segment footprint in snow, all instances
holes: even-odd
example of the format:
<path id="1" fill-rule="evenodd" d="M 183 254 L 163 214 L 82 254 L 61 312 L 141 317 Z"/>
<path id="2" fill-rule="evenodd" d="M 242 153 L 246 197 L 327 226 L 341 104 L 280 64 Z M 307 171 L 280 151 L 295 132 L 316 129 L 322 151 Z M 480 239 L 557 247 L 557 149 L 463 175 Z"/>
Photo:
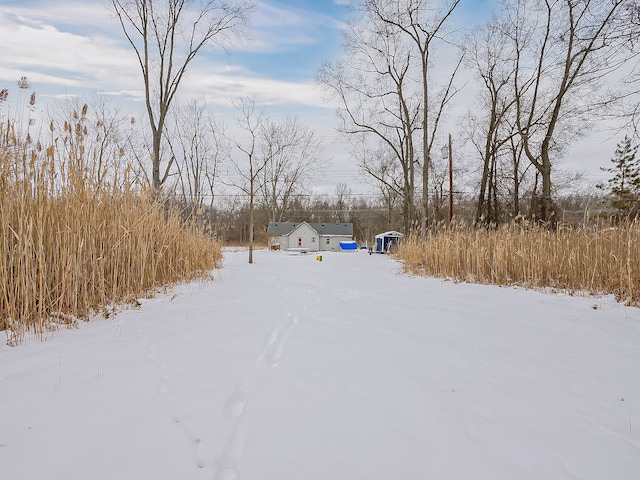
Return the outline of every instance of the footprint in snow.
<path id="1" fill-rule="evenodd" d="M 226 400 L 224 404 L 223 411 L 226 418 L 233 421 L 237 420 L 243 415 L 246 404 L 248 400 L 249 394 L 244 386 L 242 386 L 234 391 Z"/>
<path id="2" fill-rule="evenodd" d="M 268 346 L 265 357 L 266 362 L 272 367 L 277 367 L 281 360 L 289 336 L 295 325 L 299 324 L 299 319 L 297 315 L 288 312 L 287 317 L 288 317 L 287 321 L 280 325 L 270 336 L 268 340 Z"/>

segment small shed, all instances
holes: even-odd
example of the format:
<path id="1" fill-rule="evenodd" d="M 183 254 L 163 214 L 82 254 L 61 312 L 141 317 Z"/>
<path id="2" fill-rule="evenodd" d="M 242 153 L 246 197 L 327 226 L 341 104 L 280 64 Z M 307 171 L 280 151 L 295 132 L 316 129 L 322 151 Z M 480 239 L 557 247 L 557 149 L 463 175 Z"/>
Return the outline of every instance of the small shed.
<path id="1" fill-rule="evenodd" d="M 396 231 L 387 231 L 389 232 L 382 233 L 375 236 L 376 246 L 376 252 L 381 253 L 389 253 L 395 251 L 397 248 L 398 243 L 404 236 L 403 234 Z"/>

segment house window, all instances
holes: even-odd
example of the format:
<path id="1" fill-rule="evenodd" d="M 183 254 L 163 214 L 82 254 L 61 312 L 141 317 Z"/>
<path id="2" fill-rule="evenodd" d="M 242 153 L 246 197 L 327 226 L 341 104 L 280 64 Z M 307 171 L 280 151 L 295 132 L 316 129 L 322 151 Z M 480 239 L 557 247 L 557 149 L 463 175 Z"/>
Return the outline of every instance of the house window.
<path id="1" fill-rule="evenodd" d="M 298 238 L 298 247 L 302 247 L 302 238 Z"/>
<path id="2" fill-rule="evenodd" d="M 315 243 L 316 239 L 315 237 L 311 237 L 311 242 L 314 243 Z"/>

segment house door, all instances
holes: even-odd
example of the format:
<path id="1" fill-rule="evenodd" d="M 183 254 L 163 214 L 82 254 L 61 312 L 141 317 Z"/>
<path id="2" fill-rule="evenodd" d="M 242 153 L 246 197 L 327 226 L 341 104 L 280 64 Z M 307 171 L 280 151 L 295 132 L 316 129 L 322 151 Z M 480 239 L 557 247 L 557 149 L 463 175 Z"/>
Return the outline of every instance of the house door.
<path id="1" fill-rule="evenodd" d="M 298 247 L 302 247 L 302 238 L 299 237 L 298 240 Z"/>

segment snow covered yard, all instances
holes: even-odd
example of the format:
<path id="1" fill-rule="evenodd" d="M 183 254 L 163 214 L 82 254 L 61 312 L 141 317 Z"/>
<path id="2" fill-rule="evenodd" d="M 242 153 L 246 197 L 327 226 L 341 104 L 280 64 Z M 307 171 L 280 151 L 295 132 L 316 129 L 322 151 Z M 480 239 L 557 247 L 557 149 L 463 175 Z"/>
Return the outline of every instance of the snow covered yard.
<path id="1" fill-rule="evenodd" d="M 637 480 L 640 476 L 640 310 L 619 305 L 611 299 L 580 298 L 507 288 L 462 284 L 403 275 L 389 256 L 322 252 L 322 263 L 314 256 L 257 251 L 254 265 L 247 265 L 247 252 L 228 252 L 215 282 L 188 284 L 112 319 L 54 333 L 43 344 L 31 338 L 24 347 L 0 347 L 0 476 L 4 479 L 224 479 L 228 480 L 589 479 Z"/>

